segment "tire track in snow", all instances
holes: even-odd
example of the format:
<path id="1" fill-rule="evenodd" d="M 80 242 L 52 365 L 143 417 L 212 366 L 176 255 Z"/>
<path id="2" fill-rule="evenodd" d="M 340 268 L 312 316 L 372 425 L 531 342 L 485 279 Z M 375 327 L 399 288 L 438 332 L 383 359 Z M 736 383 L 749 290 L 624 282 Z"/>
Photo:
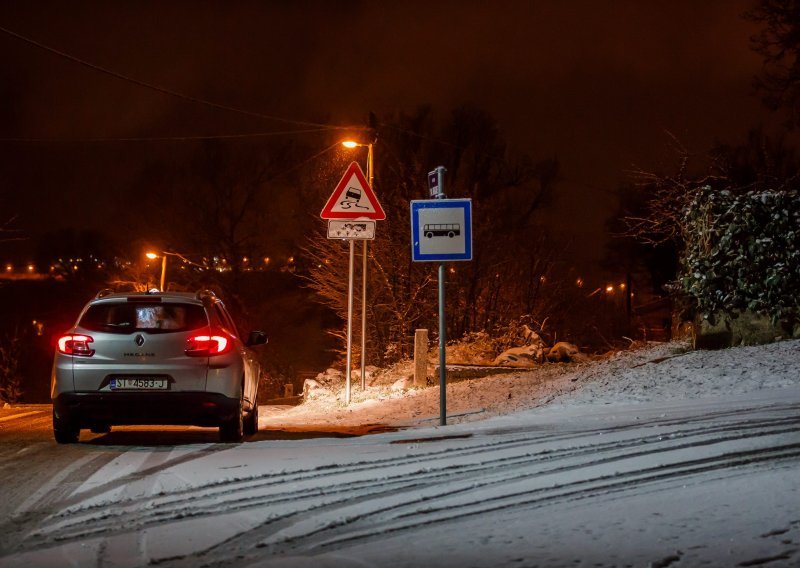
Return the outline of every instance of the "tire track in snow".
<path id="1" fill-rule="evenodd" d="M 132 483 L 149 477 L 173 466 L 204 457 L 209 453 L 230 449 L 228 444 L 215 444 L 210 447 L 181 456 L 164 461 L 158 464 L 129 474 L 78 493 L 75 492 L 89 477 L 105 465 L 118 458 L 126 452 L 102 453 L 94 453 L 78 460 L 77 467 L 68 464 L 62 472 L 57 474 L 35 492 L 4 522 L 0 523 L 0 550 L 7 552 L 17 549 L 30 549 L 25 543 L 45 527 L 51 526 L 54 520 L 64 516 L 64 507 L 70 507 L 107 492 L 123 484 Z"/>
<path id="2" fill-rule="evenodd" d="M 213 499 L 283 484 L 330 478 L 332 470 L 337 475 L 366 472 L 380 468 L 427 463 L 433 460 L 450 459 L 529 446 L 534 442 L 555 442 L 584 437 L 594 430 L 572 432 L 561 435 L 538 434 L 534 436 L 473 444 L 465 448 L 447 448 L 439 450 L 432 449 L 420 454 L 409 455 L 399 459 L 395 457 L 373 460 L 354 462 L 350 464 L 334 464 L 287 472 L 273 473 L 240 479 L 218 481 L 184 490 L 173 491 L 161 496 L 162 505 L 156 504 L 153 508 L 166 507 L 172 508 L 206 499 Z M 752 428 L 772 423 L 763 419 L 745 420 L 736 423 L 712 427 L 678 430 L 664 434 L 674 438 Z M 586 445 L 591 453 L 608 447 L 617 449 L 653 440 L 653 436 L 648 435 L 640 438 Z M 135 480 L 144 475 L 153 474 L 179 464 L 185 460 L 177 460 L 164 463 L 151 469 L 141 471 L 108 484 L 107 487 L 115 487 L 120 481 Z M 82 508 L 79 503 L 69 502 L 66 514 L 75 515 L 90 513 L 94 509 L 106 509 L 102 504 Z M 152 507 L 153 495 L 116 501 L 116 505 L 135 507 L 138 501 Z M 559 457 L 582 451 L 579 447 L 560 450 L 554 453 L 549 450 L 539 451 L 540 456 Z M 642 422 L 604 430 L 597 432 L 605 435 L 642 427 Z M 684 425 L 691 422 L 684 420 L 653 422 L 653 425 L 671 424 Z M 93 496 L 106 491 L 102 486 L 85 495 Z M 778 418 L 780 422 L 799 423 L 800 419 Z M 741 417 L 741 410 L 734 413 L 718 413 L 720 415 Z M 198 496 L 199 491 L 207 491 L 205 495 Z M 218 449 L 227 449 L 226 445 L 220 445 Z M 187 461 L 195 458 L 187 457 Z"/>
<path id="3" fill-rule="evenodd" d="M 488 499 L 479 504 L 463 504 L 444 507 L 427 507 L 402 513 L 400 508 L 395 507 L 369 513 L 296 538 L 287 539 L 284 543 L 263 547 L 269 550 L 268 554 L 282 554 L 300 547 L 306 551 L 315 549 L 320 552 L 332 549 L 338 549 L 363 541 L 384 538 L 387 534 L 415 530 L 434 523 L 451 522 L 508 509 L 537 508 L 558 503 L 614 494 L 637 489 L 643 485 L 677 481 L 684 484 L 686 477 L 724 471 L 743 466 L 768 466 L 773 469 L 778 462 L 787 462 L 783 467 L 794 469 L 800 461 L 800 443 L 783 446 L 750 451 L 638 470 L 622 475 L 603 476 L 541 490 L 512 493 Z M 729 474 L 718 478 L 729 478 Z"/>
<path id="4" fill-rule="evenodd" d="M 584 470 L 597 464 L 591 461 L 556 467 L 549 470 L 527 470 L 513 476 L 499 476 L 489 481 L 475 482 L 473 476 L 448 475 L 428 493 L 408 499 L 408 492 L 379 495 L 358 496 L 271 520 L 261 527 L 239 535 L 204 553 L 193 556 L 186 566 L 201 561 L 230 558 L 232 549 L 242 556 L 252 552 L 255 541 L 264 549 L 256 554 L 261 557 L 300 551 L 305 554 L 324 551 L 321 547 L 340 548 L 358 540 L 383 537 L 388 532 L 411 530 L 439 521 L 451 521 L 504 509 L 548 504 L 554 499 L 591 497 L 599 492 L 623 491 L 648 483 L 683 479 L 688 476 L 750 464 L 780 460 L 800 461 L 800 443 L 777 448 L 767 448 L 721 455 L 700 460 L 691 460 L 592 478 L 531 491 L 509 492 L 476 506 L 471 498 L 460 508 L 468 509 L 452 516 L 453 505 L 437 507 L 437 502 L 484 490 L 488 487 L 502 487 L 511 483 L 535 479 L 542 476 Z M 373 508 L 363 513 L 360 503 L 368 499 Z M 627 455 L 605 460 L 610 463 L 631 459 Z M 428 482 L 415 484 L 423 492 L 432 488 Z"/>
<path id="5" fill-rule="evenodd" d="M 450 490 L 425 496 L 421 502 L 441 500 L 478 487 L 501 486 L 534 476 L 565 472 L 665 452 L 750 438 L 798 432 L 800 419 L 780 417 L 774 419 L 760 418 L 734 424 L 684 429 L 627 439 L 556 450 L 497 457 L 488 457 L 487 452 L 505 452 L 543 440 L 541 436 L 477 445 L 455 451 L 437 450 L 396 460 L 386 459 L 357 463 L 343 472 L 341 467 L 331 466 L 286 474 L 271 474 L 269 480 L 244 480 L 228 486 L 194 488 L 186 495 L 168 494 L 164 496 L 130 501 L 113 512 L 100 508 L 69 511 L 52 519 L 61 527 L 43 527 L 42 537 L 30 539 L 23 546 L 27 548 L 100 535 L 107 536 L 172 522 L 183 518 L 217 514 L 260 507 L 278 507 L 291 504 L 291 510 L 272 519 L 263 526 L 225 542 L 221 548 L 228 557 L 232 546 L 245 551 L 252 548 L 254 540 L 263 541 L 310 516 L 323 515 L 334 516 L 339 511 L 367 501 L 400 499 L 387 509 L 372 510 L 363 516 L 367 523 L 372 516 L 419 505 L 412 492 L 463 482 L 464 487 L 455 492 Z M 379 473 L 387 466 L 396 467 L 400 462 L 419 469 L 391 476 L 377 475 L 356 483 L 336 481 L 337 477 L 354 473 Z M 312 482 L 317 489 L 312 491 L 302 488 L 253 498 L 249 493 L 300 481 Z M 479 453 L 483 459 L 477 462 L 431 465 L 432 461 L 471 457 Z M 480 486 L 473 482 L 497 470 L 502 472 Z M 347 521 L 348 532 L 359 520 Z M 208 555 L 214 557 L 213 548 Z"/>
<path id="6" fill-rule="evenodd" d="M 230 488 L 227 483 L 219 482 L 218 487 L 221 491 L 198 496 L 198 491 L 203 487 L 190 489 L 185 498 L 185 503 L 196 503 L 205 500 L 210 500 L 216 503 L 220 496 L 227 494 L 235 497 L 241 493 L 264 488 L 271 485 L 282 485 L 286 483 L 330 477 L 330 468 L 335 467 L 335 477 L 343 473 L 364 472 L 386 464 L 386 459 L 375 462 L 361 462 L 357 468 L 345 469 L 335 466 L 325 467 L 312 471 L 312 475 L 302 478 L 296 475 L 281 475 L 267 483 L 237 482 L 240 487 Z M 522 458 L 515 456 L 508 458 L 493 459 L 487 462 L 479 462 L 479 466 L 471 466 L 477 471 L 512 465 L 521 460 L 524 465 L 534 462 L 581 455 L 586 450 L 571 448 L 557 451 L 544 450 L 537 453 L 535 458 L 530 459 L 531 454 L 525 454 Z M 618 450 L 654 441 L 650 435 L 645 437 L 590 445 L 585 448 L 593 454 L 606 449 Z M 740 424 L 734 427 L 675 431 L 667 435 L 673 440 L 684 439 L 688 436 L 705 435 L 712 433 L 722 433 L 733 430 L 740 432 L 746 425 Z M 171 499 L 167 494 L 161 504 L 148 504 L 151 509 L 165 508 L 171 510 L 183 503 L 179 500 Z M 800 420 L 796 419 L 780 419 L 772 422 L 757 421 L 747 424 L 746 428 L 755 428 L 787 422 L 797 424 Z M 287 494 L 277 499 L 271 498 L 264 504 L 295 499 L 308 495 L 307 490 L 301 489 L 291 494 Z M 425 472 L 425 477 L 437 477 L 441 474 L 451 475 L 450 469 L 463 469 L 463 464 L 456 466 L 449 466 Z M 427 453 L 406 461 L 410 463 L 420 463 L 428 460 L 436 453 Z M 87 513 L 94 509 L 105 509 L 105 505 L 98 505 L 81 510 L 67 511 L 73 514 Z M 743 434 L 732 437 L 715 438 L 705 443 L 713 443 L 750 436 Z M 678 446 L 671 446 L 664 451 L 699 445 L 696 441 Z M 324 488 L 323 493 L 329 495 L 337 492 L 336 485 Z M 151 496 L 138 499 L 150 503 L 155 498 Z M 85 519 L 75 519 L 76 524 L 82 524 Z M 507 449 L 501 444 L 494 451 Z M 161 470 L 169 464 L 164 464 L 154 469 Z M 138 472 L 133 476 L 138 479 L 142 472 Z M 512 446 L 518 446 L 520 442 L 514 441 Z M 381 478 L 381 483 L 387 482 L 387 478 Z M 638 455 L 653 453 L 649 450 Z M 398 465 L 399 461 L 395 460 L 391 465 Z M 367 484 L 373 484 L 375 480 L 368 480 Z M 485 453 L 485 447 L 481 447 L 481 453 Z M 348 483 L 346 487 L 353 487 L 353 483 Z M 656 440 L 663 441 L 663 435 Z M 129 500 L 128 505 L 136 504 Z M 213 509 L 209 513 L 219 512 Z M 404 474 L 398 477 L 406 478 Z"/>

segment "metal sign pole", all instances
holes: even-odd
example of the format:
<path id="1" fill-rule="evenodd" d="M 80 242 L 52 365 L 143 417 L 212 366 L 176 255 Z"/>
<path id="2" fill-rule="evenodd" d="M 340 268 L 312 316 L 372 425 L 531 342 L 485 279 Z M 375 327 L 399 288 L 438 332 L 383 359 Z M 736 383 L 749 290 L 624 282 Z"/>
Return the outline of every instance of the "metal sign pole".
<path id="1" fill-rule="evenodd" d="M 352 330 L 353 308 L 353 291 L 354 269 L 354 240 L 349 238 L 349 259 L 348 282 L 348 309 L 347 334 L 346 373 L 345 403 L 349 405 L 351 398 L 351 371 L 352 349 Z"/>
<path id="2" fill-rule="evenodd" d="M 386 214 L 371 189 L 371 182 L 367 181 L 358 163 L 354 161 L 350 164 L 320 213 L 320 218 L 328 220 L 328 238 L 345 238 L 349 240 L 348 296 L 346 378 L 346 403 L 350 404 L 351 392 L 353 303 L 354 299 L 353 289 L 354 283 L 354 239 L 374 239 L 374 221 L 386 219 Z M 363 248 L 362 345 L 362 387 L 365 376 L 365 360 L 364 356 L 366 331 L 366 291 L 367 245 L 365 240 Z M 372 157 L 372 145 L 370 144 L 368 171 L 371 179 L 373 174 Z M 346 142 L 346 147 L 354 147 L 360 145 L 353 142 Z"/>
<path id="3" fill-rule="evenodd" d="M 438 284 L 439 318 L 439 362 L 440 402 L 440 425 L 446 425 L 446 331 L 445 308 L 445 263 L 439 263 Z M 439 165 L 436 169 L 438 183 L 436 187 L 435 199 L 443 199 L 446 197 L 444 193 L 444 178 L 445 168 Z"/>
<path id="4" fill-rule="evenodd" d="M 440 425 L 446 425 L 446 334 L 445 311 L 445 266 L 443 262 L 439 266 L 438 289 L 439 313 L 439 362 L 440 402 Z"/>
<path id="5" fill-rule="evenodd" d="M 366 342 L 367 318 L 366 313 L 367 291 L 367 253 L 368 247 L 366 239 L 363 243 L 362 280 L 362 303 L 361 326 L 361 344 L 360 367 L 361 389 L 366 390 L 365 372 L 366 364 Z"/>
<path id="6" fill-rule="evenodd" d="M 411 227 L 411 254 L 413 262 L 438 262 L 439 338 L 440 417 L 440 425 L 446 425 L 446 392 L 447 380 L 446 357 L 446 340 L 445 261 L 465 261 L 472 260 L 472 220 L 471 199 L 447 199 L 444 193 L 444 167 L 440 166 L 428 174 L 430 197 L 436 199 L 422 200 L 414 200 L 410 201 Z"/>
<path id="7" fill-rule="evenodd" d="M 366 373 L 366 353 L 367 311 L 366 307 L 367 299 L 367 267 L 368 245 L 366 239 L 363 244 L 362 279 L 362 303 L 361 326 L 361 348 L 360 365 L 361 387 L 362 391 L 366 389 L 365 373 Z M 367 177 L 370 188 L 374 191 L 374 162 L 373 143 L 368 144 Z"/>

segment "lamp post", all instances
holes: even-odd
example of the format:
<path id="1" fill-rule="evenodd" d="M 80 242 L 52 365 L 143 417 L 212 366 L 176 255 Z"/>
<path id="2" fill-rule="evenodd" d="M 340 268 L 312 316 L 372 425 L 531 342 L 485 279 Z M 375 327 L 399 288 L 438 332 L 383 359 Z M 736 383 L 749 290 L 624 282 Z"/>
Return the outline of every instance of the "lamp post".
<path id="1" fill-rule="evenodd" d="M 186 259 L 182 254 L 164 251 L 158 253 L 150 251 L 145 253 L 145 256 L 149 259 L 154 260 L 161 257 L 162 261 L 159 291 L 165 292 L 165 279 L 167 263 L 167 256 L 174 256 L 189 264 L 197 265 Z"/>
<path id="2" fill-rule="evenodd" d="M 367 239 L 363 240 L 362 277 L 362 311 L 361 322 L 362 326 L 361 333 L 361 369 L 360 374 L 362 391 L 366 388 L 365 378 L 366 332 L 366 313 L 367 291 L 367 256 L 368 244 Z M 350 149 L 358 147 L 367 147 L 368 151 L 367 158 L 367 177 L 370 188 L 374 191 L 373 182 L 374 177 L 373 162 L 373 149 L 374 143 L 365 144 L 348 140 L 342 142 L 342 145 Z M 350 370 L 348 367 L 347 371 L 349 374 Z"/>
<path id="3" fill-rule="evenodd" d="M 165 279 L 166 270 L 167 256 L 165 253 L 159 254 L 152 252 L 147 252 L 145 256 L 149 259 L 154 260 L 160 257 L 162 258 L 162 264 L 159 290 L 164 291 Z"/>

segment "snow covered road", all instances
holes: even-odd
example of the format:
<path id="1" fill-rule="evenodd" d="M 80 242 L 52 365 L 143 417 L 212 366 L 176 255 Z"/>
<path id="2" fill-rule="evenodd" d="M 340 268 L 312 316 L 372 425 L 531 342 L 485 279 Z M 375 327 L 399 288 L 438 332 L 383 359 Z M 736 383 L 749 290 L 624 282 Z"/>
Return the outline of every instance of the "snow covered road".
<path id="1" fill-rule="evenodd" d="M 788 356 L 784 366 L 777 365 L 771 351 L 772 368 L 752 365 L 752 380 L 739 378 L 744 392 L 725 395 L 708 386 L 704 396 L 689 397 L 677 387 L 696 366 L 696 359 L 659 362 L 660 390 L 673 381 L 673 396 L 643 402 L 637 393 L 614 403 L 596 393 L 594 402 L 580 394 L 614 377 L 601 376 L 543 408 L 445 427 L 414 428 L 359 437 L 256 441 L 237 445 L 202 443 L 157 447 L 142 445 L 98 447 L 98 452 L 114 450 L 114 456 L 66 493 L 52 493 L 51 499 L 31 499 L 8 519 L 25 527 L 0 557 L 0 566 L 141 566 L 153 563 L 170 566 L 696 566 L 797 566 L 800 560 L 800 384 L 796 384 L 797 342 L 782 347 Z M 718 363 L 705 368 L 712 379 L 727 367 Z M 618 390 L 623 381 L 636 382 L 633 370 L 614 384 Z M 725 353 L 703 355 L 706 364 Z M 655 367 L 639 373 L 652 379 Z M 690 388 L 703 383 L 695 377 Z"/>
<path id="2" fill-rule="evenodd" d="M 156 560 L 172 566 L 225 565 L 298 565 L 304 557 L 310 563 L 410 566 L 425 563 L 440 566 L 565 565 L 577 562 L 638 566 L 680 559 L 682 565 L 740 565 L 771 558 L 785 562 L 797 561 L 800 538 L 800 389 L 786 389 L 757 397 L 735 397 L 674 405 L 652 404 L 576 412 L 539 412 L 439 429 L 400 432 L 343 440 L 320 439 L 297 442 L 259 442 L 233 447 L 201 445 L 157 453 L 134 447 L 101 469 L 63 501 L 61 510 L 40 523 L 0 562 L 4 566 L 140 566 Z"/>

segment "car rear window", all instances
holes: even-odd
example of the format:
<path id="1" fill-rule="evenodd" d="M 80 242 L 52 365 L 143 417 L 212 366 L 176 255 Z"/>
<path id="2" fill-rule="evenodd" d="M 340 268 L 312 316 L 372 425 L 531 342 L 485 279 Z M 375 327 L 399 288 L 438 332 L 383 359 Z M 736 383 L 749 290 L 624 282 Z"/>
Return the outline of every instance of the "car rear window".
<path id="1" fill-rule="evenodd" d="M 91 305 L 80 320 L 79 326 L 88 330 L 124 334 L 142 331 L 153 333 L 164 333 L 188 331 L 208 326 L 208 321 L 203 307 L 199 305 L 171 303 L 146 303 L 142 302 L 126 303 L 106 303 Z"/>

